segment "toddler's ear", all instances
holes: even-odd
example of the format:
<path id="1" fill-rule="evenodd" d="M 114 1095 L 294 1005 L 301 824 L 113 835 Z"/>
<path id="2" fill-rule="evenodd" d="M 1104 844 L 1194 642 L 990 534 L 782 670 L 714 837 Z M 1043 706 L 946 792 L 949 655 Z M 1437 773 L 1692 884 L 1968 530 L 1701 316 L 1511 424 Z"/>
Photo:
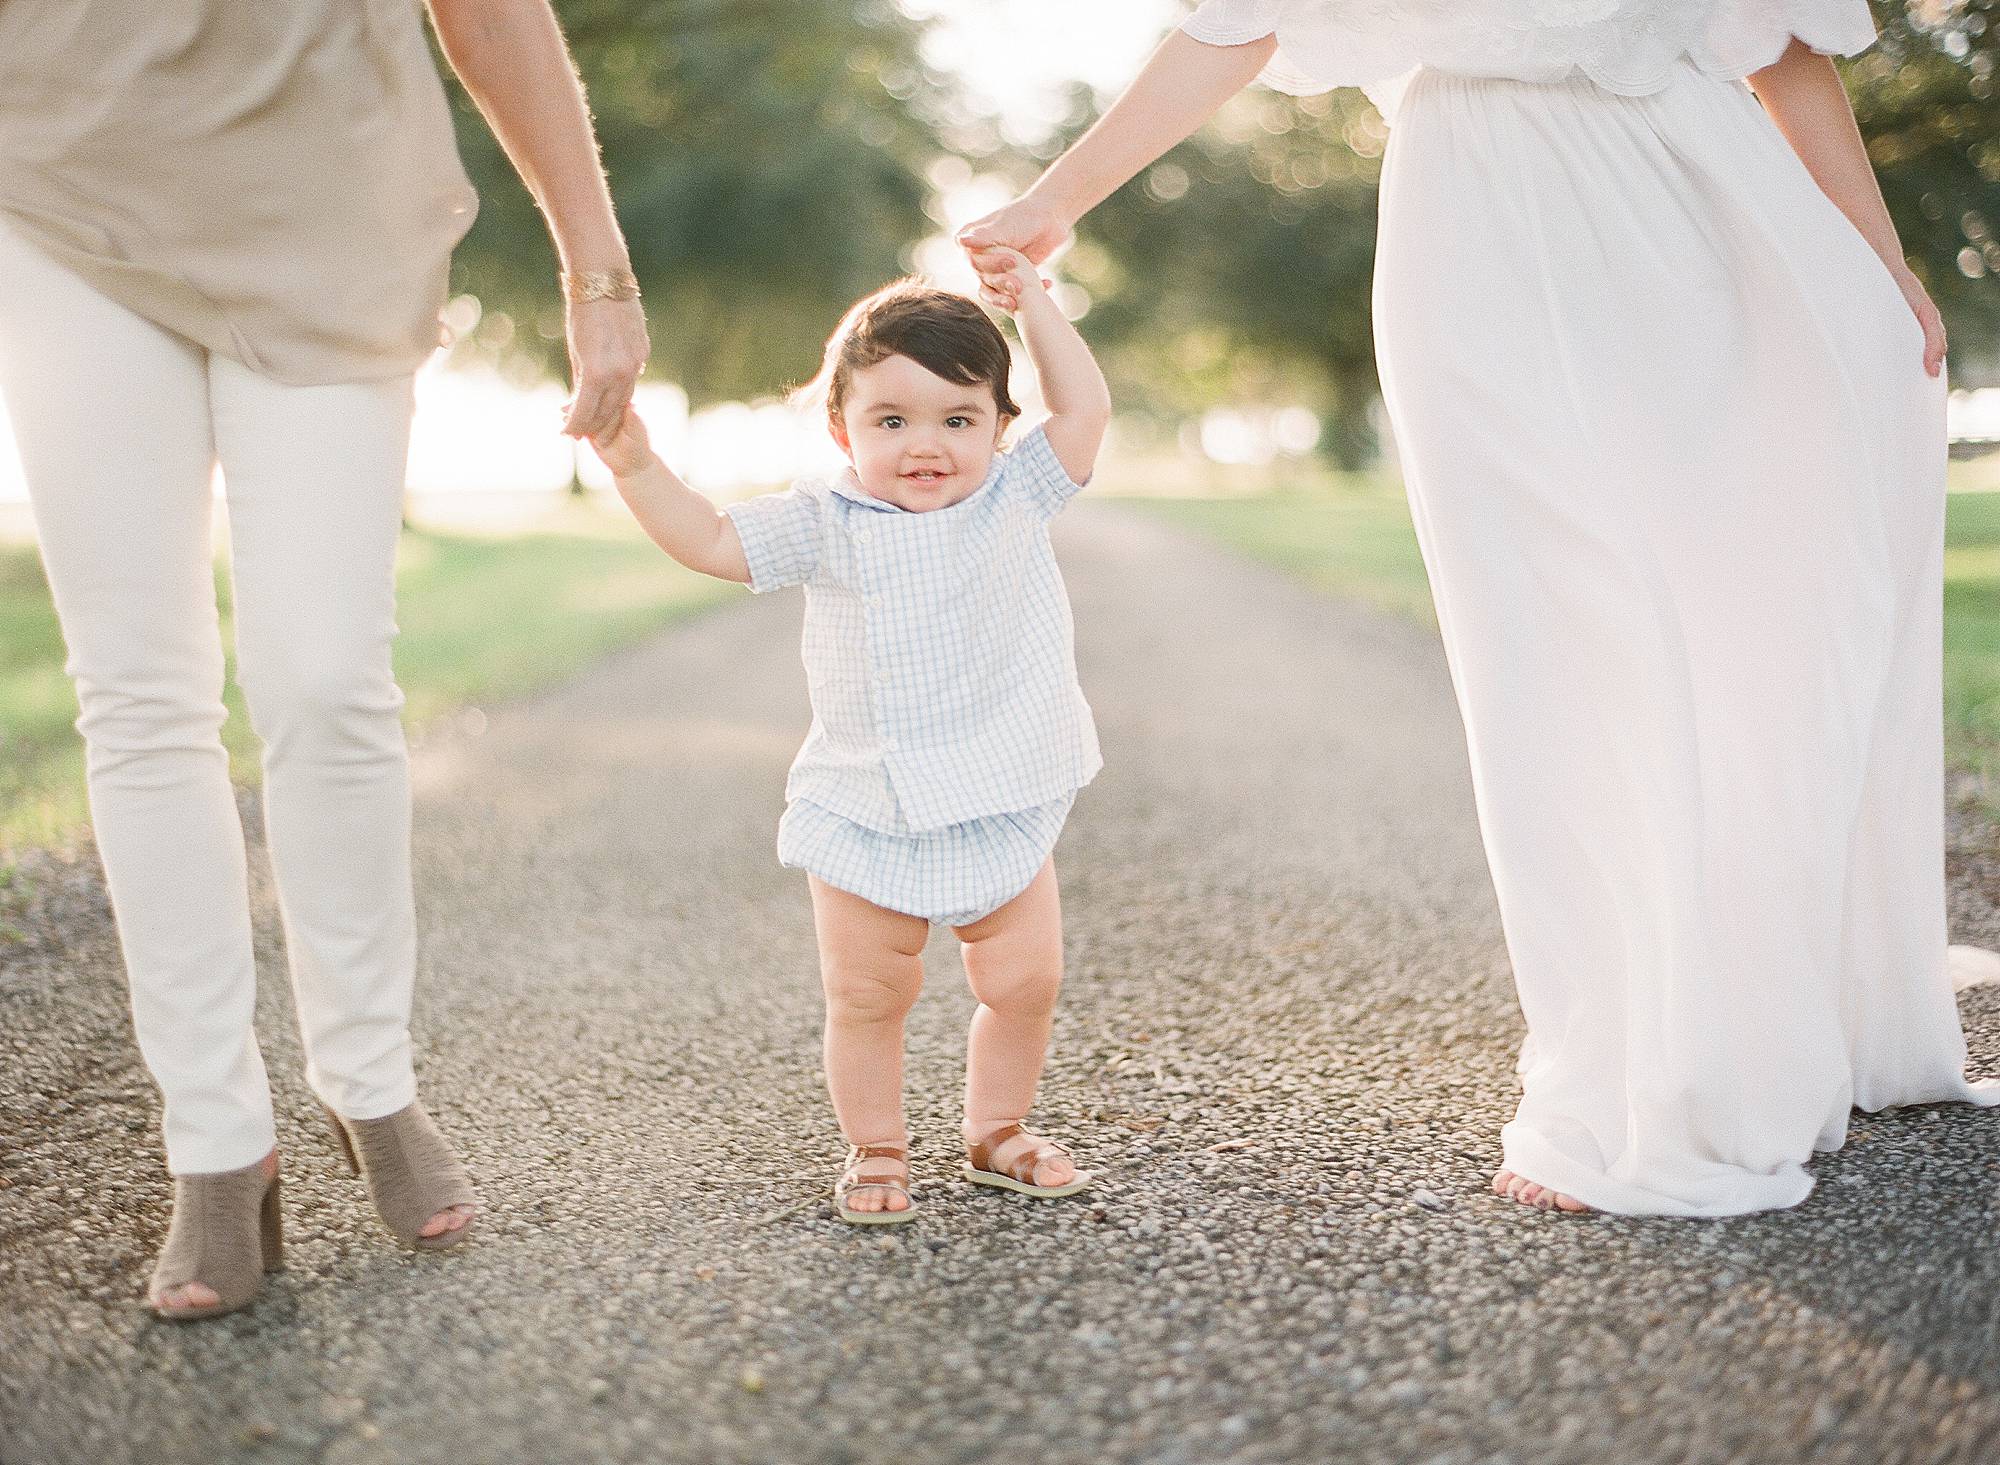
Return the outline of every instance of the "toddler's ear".
<path id="1" fill-rule="evenodd" d="M 847 454 L 851 457 L 852 451 L 849 435 L 841 417 L 829 413 L 828 420 L 828 428 L 830 434 L 843 453 Z"/>

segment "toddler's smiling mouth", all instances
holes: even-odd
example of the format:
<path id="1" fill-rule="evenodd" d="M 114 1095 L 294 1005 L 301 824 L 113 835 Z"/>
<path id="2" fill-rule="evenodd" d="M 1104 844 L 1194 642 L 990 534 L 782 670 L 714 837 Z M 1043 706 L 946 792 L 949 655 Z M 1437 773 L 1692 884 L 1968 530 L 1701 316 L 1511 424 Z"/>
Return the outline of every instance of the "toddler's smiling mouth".
<path id="1" fill-rule="evenodd" d="M 922 484 L 933 484 L 951 476 L 942 470 L 928 469 L 907 471 L 901 476 L 911 481 Z"/>

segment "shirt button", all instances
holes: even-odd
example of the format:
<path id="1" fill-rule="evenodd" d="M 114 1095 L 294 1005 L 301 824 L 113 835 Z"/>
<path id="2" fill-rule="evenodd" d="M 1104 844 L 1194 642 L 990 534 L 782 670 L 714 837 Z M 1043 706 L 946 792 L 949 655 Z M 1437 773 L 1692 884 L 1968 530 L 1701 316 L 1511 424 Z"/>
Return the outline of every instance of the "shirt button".
<path id="1" fill-rule="evenodd" d="M 867 599 L 867 604 L 872 607 L 879 608 L 883 602 L 883 597 L 879 594 L 870 594 Z"/>
<path id="2" fill-rule="evenodd" d="M 864 542 L 868 540 L 870 536 L 870 531 L 865 527 L 859 527 L 854 530 L 852 536 L 857 541 Z"/>

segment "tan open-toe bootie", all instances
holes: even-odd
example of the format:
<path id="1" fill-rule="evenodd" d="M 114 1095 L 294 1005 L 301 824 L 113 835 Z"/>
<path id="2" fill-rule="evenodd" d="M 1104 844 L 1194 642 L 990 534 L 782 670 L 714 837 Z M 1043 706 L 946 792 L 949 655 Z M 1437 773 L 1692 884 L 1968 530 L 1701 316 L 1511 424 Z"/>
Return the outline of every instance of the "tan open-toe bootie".
<path id="1" fill-rule="evenodd" d="M 418 1102 L 376 1120 L 351 1120 L 326 1110 L 352 1172 L 364 1179 L 383 1224 L 403 1243 L 425 1250 L 443 1250 L 459 1244 L 469 1236 L 474 1222 L 469 1217 L 464 1226 L 425 1238 L 420 1230 L 435 1215 L 452 1207 L 475 1205 L 473 1189 L 459 1159 Z"/>
<path id="2" fill-rule="evenodd" d="M 148 1302 L 158 1316 L 169 1321 L 193 1321 L 236 1311 L 253 1301 L 261 1289 L 264 1274 L 283 1265 L 279 1175 L 274 1167 L 266 1174 L 267 1159 L 235 1171 L 175 1176 L 172 1217 L 166 1243 L 158 1259 L 148 1290 Z M 201 1284 L 215 1293 L 218 1301 L 209 1306 L 171 1307 L 162 1304 L 162 1295 L 190 1284 Z"/>

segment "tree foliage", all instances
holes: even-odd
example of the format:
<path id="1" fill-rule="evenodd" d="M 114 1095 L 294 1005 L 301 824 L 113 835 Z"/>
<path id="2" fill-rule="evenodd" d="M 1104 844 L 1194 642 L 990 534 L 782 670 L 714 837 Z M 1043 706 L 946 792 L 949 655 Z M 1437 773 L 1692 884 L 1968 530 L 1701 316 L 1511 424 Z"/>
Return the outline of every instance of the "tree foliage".
<path id="1" fill-rule="evenodd" d="M 1351 466 L 1373 452 L 1370 407 L 1375 397 L 1370 302 L 1377 174 L 1385 132 L 1353 91 L 1293 100 L 1255 90 L 1229 105 L 1219 120 L 1093 212 L 1069 268 L 1093 295 L 1091 328 L 1126 389 L 1171 414 L 1232 397 L 1304 403 L 1326 415 L 1328 455 Z M 1908 256 L 1945 313 L 1960 383 L 2000 380 L 2000 149 L 2000 112 L 1994 100 L 1998 0 L 1876 0 L 1879 45 L 1844 68 L 1869 149 Z"/>
<path id="2" fill-rule="evenodd" d="M 561 12 L 593 104 L 615 196 L 653 316 L 656 372 L 680 380 L 697 402 L 766 395 L 813 372 L 824 335 L 850 301 L 908 267 L 912 245 L 931 230 L 925 170 L 947 151 L 1002 167 L 999 134 L 951 111 L 946 80 L 926 72 L 919 55 L 920 28 L 887 0 L 564 0 Z M 1256 90 L 1094 212 L 1065 268 L 1093 300 L 1088 328 L 1127 403 L 1175 417 L 1227 399 L 1307 404 L 1329 423 L 1326 451 L 1350 465 L 1371 456 L 1375 387 L 1369 300 L 1382 124 L 1356 92 L 1295 100 Z M 2000 380 L 2000 115 L 1994 97 L 1999 0 L 1873 0 L 1882 41 L 1845 69 L 1870 152 L 1909 256 L 1947 316 L 1957 381 Z M 560 322 L 552 255 L 535 209 L 468 101 L 459 97 L 460 144 L 483 199 L 482 216 L 458 256 L 455 285 L 479 296 L 488 312 L 470 347 L 561 373 Z M 1099 99 L 1077 89 L 1068 127 L 1036 151 L 1049 156 L 1096 114 Z"/>
<path id="3" fill-rule="evenodd" d="M 1368 104 L 1352 91 L 1296 100 L 1257 90 L 1234 101 L 1219 122 L 1176 150 L 1093 213 L 1071 268 L 1094 297 L 1093 339 L 1104 338 L 1122 382 L 1170 411 L 1234 397 L 1310 406 L 1330 424 L 1323 446 L 1336 461 L 1350 465 L 1367 461 L 1376 450 L 1369 419 L 1376 394 L 1370 303 L 1375 241 L 1374 210 L 1384 129 Z"/>
<path id="4" fill-rule="evenodd" d="M 1960 380 L 2000 378 L 2000 183 L 2000 101 L 1996 101 L 1996 66 L 2000 64 L 2000 0 L 1914 0 L 1909 5 L 1876 0 L 1875 13 L 1882 34 L 1878 45 L 1846 68 L 1850 89 L 1871 156 L 1907 255 L 1945 316 Z"/>
<path id="5" fill-rule="evenodd" d="M 654 343 L 653 372 L 680 381 L 696 403 L 766 395 L 813 374 L 824 339 L 849 303 L 907 268 L 909 246 L 929 230 L 923 170 L 936 154 L 928 119 L 941 85 L 918 61 L 916 28 L 886 0 L 834 5 L 821 0 L 565 0 L 560 13 L 591 102 L 617 208 L 646 297 Z M 467 96 L 456 94 L 461 151 L 482 199 L 481 215 L 457 256 L 453 288 L 477 295 L 486 313 L 468 346 L 561 377 L 563 358 L 555 257 L 533 203 Z"/>

